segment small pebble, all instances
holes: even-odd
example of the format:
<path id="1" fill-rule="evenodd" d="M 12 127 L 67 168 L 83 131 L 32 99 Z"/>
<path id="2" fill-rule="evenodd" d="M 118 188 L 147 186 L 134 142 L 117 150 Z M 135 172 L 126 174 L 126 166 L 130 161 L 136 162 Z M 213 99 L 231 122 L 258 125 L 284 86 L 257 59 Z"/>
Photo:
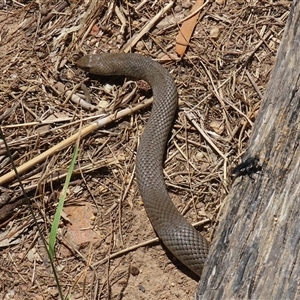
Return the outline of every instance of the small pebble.
<path id="1" fill-rule="evenodd" d="M 213 27 L 210 31 L 210 37 L 214 39 L 217 39 L 219 37 L 220 33 L 220 31 L 218 27 Z"/>

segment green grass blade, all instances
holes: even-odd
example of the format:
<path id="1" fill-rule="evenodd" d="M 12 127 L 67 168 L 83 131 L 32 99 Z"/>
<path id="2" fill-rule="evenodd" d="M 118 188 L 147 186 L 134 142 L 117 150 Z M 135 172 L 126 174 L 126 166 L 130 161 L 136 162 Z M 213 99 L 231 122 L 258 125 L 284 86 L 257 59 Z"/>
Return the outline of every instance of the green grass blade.
<path id="1" fill-rule="evenodd" d="M 59 202 L 56 210 L 53 222 L 51 228 L 51 230 L 49 238 L 49 249 L 50 259 L 54 260 L 54 252 L 57 233 L 57 231 L 59 224 L 64 203 L 66 196 L 67 191 L 74 168 L 75 164 L 78 154 L 78 147 L 77 142 L 75 145 L 74 152 L 71 163 L 69 167 L 63 189 L 59 198 Z"/>

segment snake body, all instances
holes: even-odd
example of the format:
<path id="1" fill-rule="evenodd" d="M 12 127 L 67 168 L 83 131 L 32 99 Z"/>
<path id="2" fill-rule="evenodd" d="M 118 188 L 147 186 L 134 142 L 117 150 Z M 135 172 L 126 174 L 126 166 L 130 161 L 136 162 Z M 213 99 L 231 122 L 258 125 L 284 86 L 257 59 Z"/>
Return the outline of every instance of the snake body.
<path id="1" fill-rule="evenodd" d="M 102 53 L 104 54 L 88 55 L 84 56 L 76 63 L 79 67 L 93 74 L 105 76 L 116 75 L 123 75 L 145 80 L 152 86 L 154 101 L 150 117 L 148 121 L 138 147 L 136 159 L 136 174 L 139 190 L 141 194 L 146 212 L 157 234 L 169 251 L 190 269 L 200 276 L 204 264 L 209 250 L 209 244 L 190 224 L 178 211 L 170 198 L 164 181 L 163 170 L 163 162 L 168 136 L 171 130 L 178 104 L 178 96 L 176 86 L 172 77 L 166 69 L 152 59 L 138 54 L 112 53 Z"/>

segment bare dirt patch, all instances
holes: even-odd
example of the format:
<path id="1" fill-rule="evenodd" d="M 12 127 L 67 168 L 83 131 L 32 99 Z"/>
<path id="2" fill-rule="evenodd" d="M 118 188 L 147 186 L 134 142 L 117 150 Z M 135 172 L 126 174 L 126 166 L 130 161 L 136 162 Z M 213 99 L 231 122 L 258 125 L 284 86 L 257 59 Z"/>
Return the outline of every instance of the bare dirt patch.
<path id="1" fill-rule="evenodd" d="M 210 1 L 202 10 L 186 56 L 181 60 L 175 55 L 174 48 L 179 25 L 175 22 L 187 16 L 191 6 L 188 1 L 177 1 L 146 34 L 141 37 L 131 51 L 144 54 L 160 61 L 174 75 L 180 96 L 180 106 L 168 146 L 165 168 L 166 182 L 172 198 L 190 222 L 203 221 L 198 229 L 210 240 L 217 229 L 218 215 L 232 183 L 229 171 L 239 162 L 245 150 L 252 126 L 273 67 L 276 53 L 292 1 L 242 1 Z M 114 78 L 97 80 L 78 69 L 75 63 L 82 53 L 115 52 L 123 51 L 140 31 L 170 1 L 133 1 L 127 2 L 112 1 L 52 2 L 48 5 L 39 6 L 35 1 L 22 1 L 18 2 L 0 1 L 0 69 L 1 73 L 0 94 L 0 115 L 1 125 L 16 166 L 21 165 L 64 140 L 97 118 L 111 114 L 152 97 L 146 83 Z M 149 108 L 140 112 L 123 118 L 81 139 L 79 155 L 67 196 L 66 207 L 59 229 L 55 265 L 63 295 L 76 299 L 192 299 L 197 285 L 197 278 L 185 269 L 169 254 L 169 258 L 157 240 L 146 245 L 133 247 L 156 237 L 144 210 L 134 177 L 135 153 L 139 138 L 149 115 Z M 58 290 L 46 252 L 29 208 L 23 201 L 17 180 L 12 178 L 3 184 L 0 201 L 0 251 L 0 296 L 4 299 L 59 299 Z M 65 176 L 75 148 L 71 145 L 50 156 L 20 176 L 27 191 L 41 230 L 47 240 Z M 0 178 L 12 170 L 3 142 L 0 140 Z M 83 82 L 90 97 L 87 106 L 72 102 L 66 91 L 83 95 Z M 70 236 L 70 224 L 77 221 L 70 211 L 78 217 L 86 219 L 82 228 Z M 195 124 L 208 135 L 215 148 L 205 139 Z M 228 158 L 226 165 L 220 153 Z"/>

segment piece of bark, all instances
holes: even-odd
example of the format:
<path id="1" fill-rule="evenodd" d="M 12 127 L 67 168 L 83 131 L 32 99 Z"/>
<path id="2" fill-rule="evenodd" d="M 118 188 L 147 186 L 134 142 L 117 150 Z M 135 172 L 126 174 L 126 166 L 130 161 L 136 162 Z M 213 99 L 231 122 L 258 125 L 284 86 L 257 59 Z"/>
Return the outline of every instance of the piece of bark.
<path id="1" fill-rule="evenodd" d="M 254 126 L 252 135 L 245 158 L 257 155 L 263 164 L 264 175 L 253 175 L 255 182 L 246 176 L 236 180 L 232 191 L 226 200 L 226 205 L 205 267 L 198 288 L 196 299 L 300 299 L 300 164 L 300 25 L 300 1 L 294 0 L 292 5 L 282 41 L 277 56 L 276 63 Z"/>

